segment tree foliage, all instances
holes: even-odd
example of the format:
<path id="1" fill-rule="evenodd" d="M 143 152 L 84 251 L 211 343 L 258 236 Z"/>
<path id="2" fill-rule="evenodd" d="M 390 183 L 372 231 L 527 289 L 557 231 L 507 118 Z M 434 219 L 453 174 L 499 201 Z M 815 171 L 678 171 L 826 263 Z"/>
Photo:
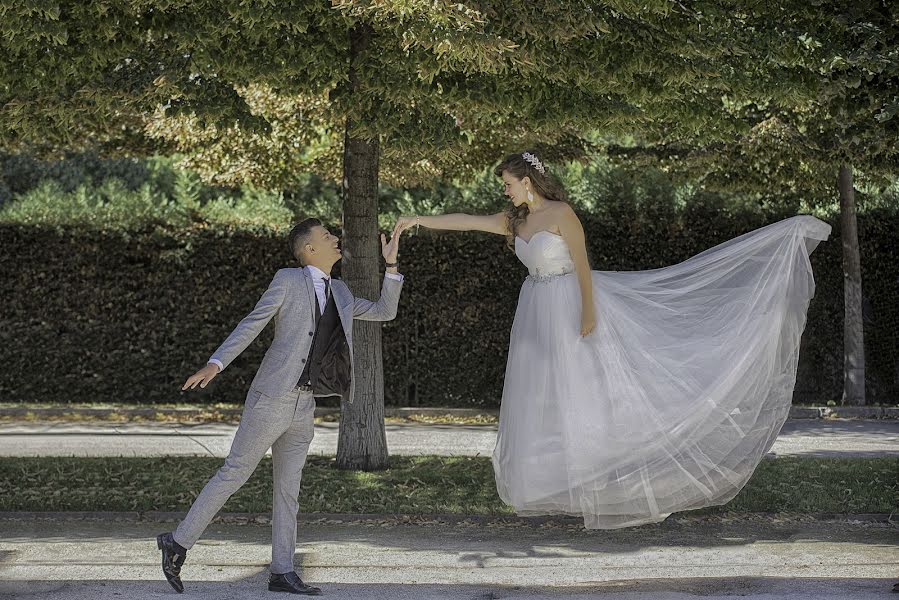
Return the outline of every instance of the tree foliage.
<path id="1" fill-rule="evenodd" d="M 357 1 L 307 2 L 201 2 L 136 0 L 101 3 L 0 1 L 0 141 L 6 148 L 51 153 L 61 148 L 96 149 L 106 153 L 137 154 L 168 149 L 189 152 L 191 164 L 221 183 L 251 182 L 289 188 L 297 171 L 312 169 L 332 176 L 339 173 L 344 122 L 351 118 L 357 137 L 380 140 L 384 179 L 410 183 L 472 171 L 495 161 L 509 149 L 538 144 L 555 160 L 581 156 L 590 145 L 582 132 L 599 129 L 606 136 L 640 135 L 660 140 L 700 135 L 705 140 L 721 142 L 748 128 L 741 115 L 722 109 L 722 98 L 769 98 L 772 102 L 798 104 L 814 86 L 815 72 L 791 68 L 795 62 L 811 60 L 819 50 L 796 31 L 781 31 L 769 25 L 803 4 L 790 2 L 754 15 L 754 2 L 638 0 L 538 2 Z M 358 86 L 349 93 L 347 32 L 360 22 L 372 28 L 373 40 L 360 65 Z"/>
<path id="2" fill-rule="evenodd" d="M 817 2 L 784 14 L 773 27 L 800 40 L 806 50 L 784 67 L 797 74 L 794 80 L 806 81 L 807 93 L 799 99 L 770 96 L 762 89 L 727 100 L 721 108 L 748 126 L 745 132 L 726 139 L 714 140 L 677 134 L 655 139 L 643 138 L 638 144 L 610 146 L 613 154 L 641 164 L 661 164 L 670 170 L 704 177 L 705 185 L 718 189 L 763 190 L 770 193 L 799 194 L 814 202 L 827 202 L 836 197 L 836 174 L 840 164 L 853 165 L 861 185 L 885 186 L 899 171 L 899 39 L 899 14 L 893 5 L 877 0 L 865 0 L 857 3 Z"/>

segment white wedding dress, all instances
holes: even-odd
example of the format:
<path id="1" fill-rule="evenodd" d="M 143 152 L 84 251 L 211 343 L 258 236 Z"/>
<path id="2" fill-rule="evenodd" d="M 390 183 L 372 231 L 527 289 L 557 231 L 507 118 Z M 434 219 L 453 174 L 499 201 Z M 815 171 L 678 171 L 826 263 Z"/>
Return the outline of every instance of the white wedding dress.
<path id="1" fill-rule="evenodd" d="M 763 227 L 707 250 L 679 264 L 655 270 L 627 272 L 592 271 L 592 281 L 597 327 L 589 337 L 580 337 L 581 298 L 577 278 L 565 240 L 549 231 L 538 232 L 529 240 L 515 239 L 516 254 L 531 272 L 522 287 L 512 329 L 493 464 L 500 497 L 521 515 L 562 514 L 582 516 L 587 528 L 616 528 L 660 521 L 673 512 L 726 503 L 738 493 L 775 440 L 788 414 L 795 380 L 800 340 L 815 287 L 808 254 L 831 233 L 829 225 L 811 216 L 797 216 Z"/>

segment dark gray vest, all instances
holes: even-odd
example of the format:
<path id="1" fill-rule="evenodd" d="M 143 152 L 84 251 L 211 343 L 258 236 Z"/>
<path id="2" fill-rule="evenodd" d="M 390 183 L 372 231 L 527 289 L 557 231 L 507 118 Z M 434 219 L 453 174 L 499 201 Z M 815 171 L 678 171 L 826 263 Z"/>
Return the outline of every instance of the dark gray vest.
<path id="1" fill-rule="evenodd" d="M 327 302 L 324 313 L 321 313 L 318 301 L 314 300 L 316 327 L 309 355 L 306 360 L 304 369 L 299 380 L 300 385 L 311 385 L 315 396 L 346 396 L 349 391 L 351 372 L 349 349 L 334 298 L 333 292 Z"/>

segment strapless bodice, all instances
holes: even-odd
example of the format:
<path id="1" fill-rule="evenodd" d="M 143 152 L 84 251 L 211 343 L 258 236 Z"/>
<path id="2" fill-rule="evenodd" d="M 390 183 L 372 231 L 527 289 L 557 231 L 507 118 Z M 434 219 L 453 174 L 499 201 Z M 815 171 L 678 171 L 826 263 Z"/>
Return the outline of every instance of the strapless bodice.
<path id="1" fill-rule="evenodd" d="M 534 234 L 528 241 L 516 236 L 515 241 L 515 254 L 528 269 L 530 277 L 537 280 L 574 272 L 574 264 L 567 245 L 562 237 L 546 230 L 541 230 Z"/>

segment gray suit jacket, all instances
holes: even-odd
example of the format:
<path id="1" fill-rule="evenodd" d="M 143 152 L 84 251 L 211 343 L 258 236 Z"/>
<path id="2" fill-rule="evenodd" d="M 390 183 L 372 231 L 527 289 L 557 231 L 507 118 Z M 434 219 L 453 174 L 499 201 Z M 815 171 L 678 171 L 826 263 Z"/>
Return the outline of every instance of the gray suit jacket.
<path id="1" fill-rule="evenodd" d="M 275 320 L 274 338 L 251 385 L 251 389 L 271 397 L 277 397 L 290 391 L 297 383 L 305 365 L 303 361 L 309 354 L 315 329 L 314 310 L 316 298 L 312 279 L 303 268 L 286 268 L 278 271 L 251 313 L 244 318 L 210 358 L 220 361 L 225 368 L 256 338 L 270 320 Z M 342 280 L 332 279 L 331 288 L 352 359 L 353 354 L 352 333 L 353 320 L 387 321 L 395 318 L 403 282 L 385 276 L 380 297 L 377 302 L 356 298 Z M 355 388 L 355 373 L 352 371 L 348 402 L 352 402 Z"/>

